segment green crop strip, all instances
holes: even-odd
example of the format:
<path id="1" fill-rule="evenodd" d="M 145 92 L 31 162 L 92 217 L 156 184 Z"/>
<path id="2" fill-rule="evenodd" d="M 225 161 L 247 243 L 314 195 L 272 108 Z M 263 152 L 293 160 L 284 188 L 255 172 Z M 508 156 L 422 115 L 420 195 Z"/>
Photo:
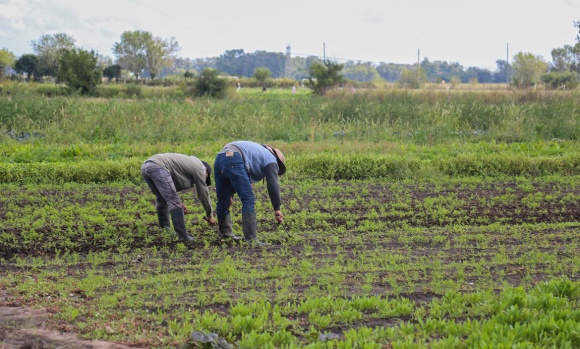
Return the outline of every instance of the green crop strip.
<path id="1" fill-rule="evenodd" d="M 470 347 L 523 341 L 542 346 L 577 344 L 577 314 L 579 260 L 577 256 L 580 226 L 576 219 L 580 177 L 517 178 L 513 180 L 452 179 L 414 183 L 374 181 L 285 180 L 282 195 L 288 199 L 287 220 L 279 227 L 268 218 L 266 185 L 255 185 L 260 236 L 274 245 L 264 250 L 220 243 L 215 232 L 200 223 L 203 213 L 187 194 L 184 199 L 193 212 L 188 219 L 188 228 L 200 240 L 193 251 L 176 242 L 173 236 L 157 228 L 151 196 L 144 185 L 110 184 L 82 184 L 19 186 L 3 185 L 0 214 L 3 219 L 0 247 L 3 257 L 1 289 L 9 290 L 21 303 L 59 308 L 56 317 L 71 324 L 84 337 L 122 341 L 145 342 L 157 347 L 171 346 L 187 340 L 192 331 L 217 334 L 221 338 L 247 348 L 259 346 L 320 347 L 327 345 L 380 347 L 387 342 L 394 346 L 416 345 Z"/>

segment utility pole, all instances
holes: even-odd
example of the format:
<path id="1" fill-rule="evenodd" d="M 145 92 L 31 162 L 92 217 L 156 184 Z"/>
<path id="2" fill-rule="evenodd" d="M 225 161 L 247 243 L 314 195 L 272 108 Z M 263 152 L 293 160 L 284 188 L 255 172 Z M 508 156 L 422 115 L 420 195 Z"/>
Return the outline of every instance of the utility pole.
<path id="1" fill-rule="evenodd" d="M 323 60 L 325 61 L 326 60 L 325 51 L 325 42 L 323 42 Z"/>

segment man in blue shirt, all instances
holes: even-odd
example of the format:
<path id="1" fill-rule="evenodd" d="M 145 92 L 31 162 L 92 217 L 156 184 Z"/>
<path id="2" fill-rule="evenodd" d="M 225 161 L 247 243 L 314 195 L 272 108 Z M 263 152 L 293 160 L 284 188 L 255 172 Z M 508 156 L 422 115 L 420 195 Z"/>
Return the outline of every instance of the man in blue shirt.
<path id="1" fill-rule="evenodd" d="M 280 209 L 281 202 L 278 176 L 286 173 L 285 158 L 282 152 L 266 144 L 262 145 L 251 141 L 235 141 L 225 145 L 216 157 L 214 164 L 214 174 L 217 198 L 217 207 L 216 211 L 220 236 L 240 240 L 232 231 L 232 222 L 229 210 L 232 200 L 233 194 L 237 193 L 242 203 L 242 228 L 245 240 L 257 246 L 265 246 L 269 245 L 258 240 L 256 236 L 257 224 L 255 210 L 255 200 L 251 184 L 266 178 L 268 193 L 273 207 L 275 220 L 279 223 L 283 222 L 284 216 Z"/>

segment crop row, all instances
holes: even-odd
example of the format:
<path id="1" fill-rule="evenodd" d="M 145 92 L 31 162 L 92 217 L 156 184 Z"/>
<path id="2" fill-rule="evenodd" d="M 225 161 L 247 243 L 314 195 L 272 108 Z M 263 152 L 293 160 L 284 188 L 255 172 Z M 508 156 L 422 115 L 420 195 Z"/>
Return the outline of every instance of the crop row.
<path id="1" fill-rule="evenodd" d="M 438 176 L 542 176 L 558 174 L 567 175 L 580 175 L 580 155 L 576 153 L 568 153 L 560 156 L 546 156 L 530 157 L 526 155 L 483 154 L 462 154 L 431 160 L 423 160 L 403 155 L 374 155 L 354 154 L 348 155 L 326 154 L 295 156 L 288 156 L 288 176 L 292 179 L 363 179 L 367 178 L 414 179 Z M 141 182 L 140 166 L 144 159 L 127 158 L 129 159 L 92 161 L 3 163 L 0 167 L 0 183 L 35 184 L 58 184 L 70 182 L 87 183 L 101 183 L 129 181 L 135 183 Z"/>

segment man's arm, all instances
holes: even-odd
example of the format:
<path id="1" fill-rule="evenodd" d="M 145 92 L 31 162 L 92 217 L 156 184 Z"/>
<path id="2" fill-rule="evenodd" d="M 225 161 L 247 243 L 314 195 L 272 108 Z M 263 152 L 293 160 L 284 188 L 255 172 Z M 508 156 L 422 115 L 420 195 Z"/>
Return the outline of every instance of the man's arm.
<path id="1" fill-rule="evenodd" d="M 284 216 L 280 210 L 281 202 L 280 189 L 278 177 L 278 173 L 279 169 L 277 163 L 272 163 L 267 165 L 265 169 L 267 188 L 271 203 L 275 212 L 275 218 L 278 223 L 284 222 L 283 221 Z"/>
<path id="2" fill-rule="evenodd" d="M 206 215 L 206 219 L 211 225 L 211 220 L 214 215 L 212 209 L 212 204 L 211 199 L 209 194 L 209 190 L 205 182 L 205 179 L 201 178 L 197 173 L 194 177 L 195 179 L 195 185 L 198 197 L 205 211 Z"/>

